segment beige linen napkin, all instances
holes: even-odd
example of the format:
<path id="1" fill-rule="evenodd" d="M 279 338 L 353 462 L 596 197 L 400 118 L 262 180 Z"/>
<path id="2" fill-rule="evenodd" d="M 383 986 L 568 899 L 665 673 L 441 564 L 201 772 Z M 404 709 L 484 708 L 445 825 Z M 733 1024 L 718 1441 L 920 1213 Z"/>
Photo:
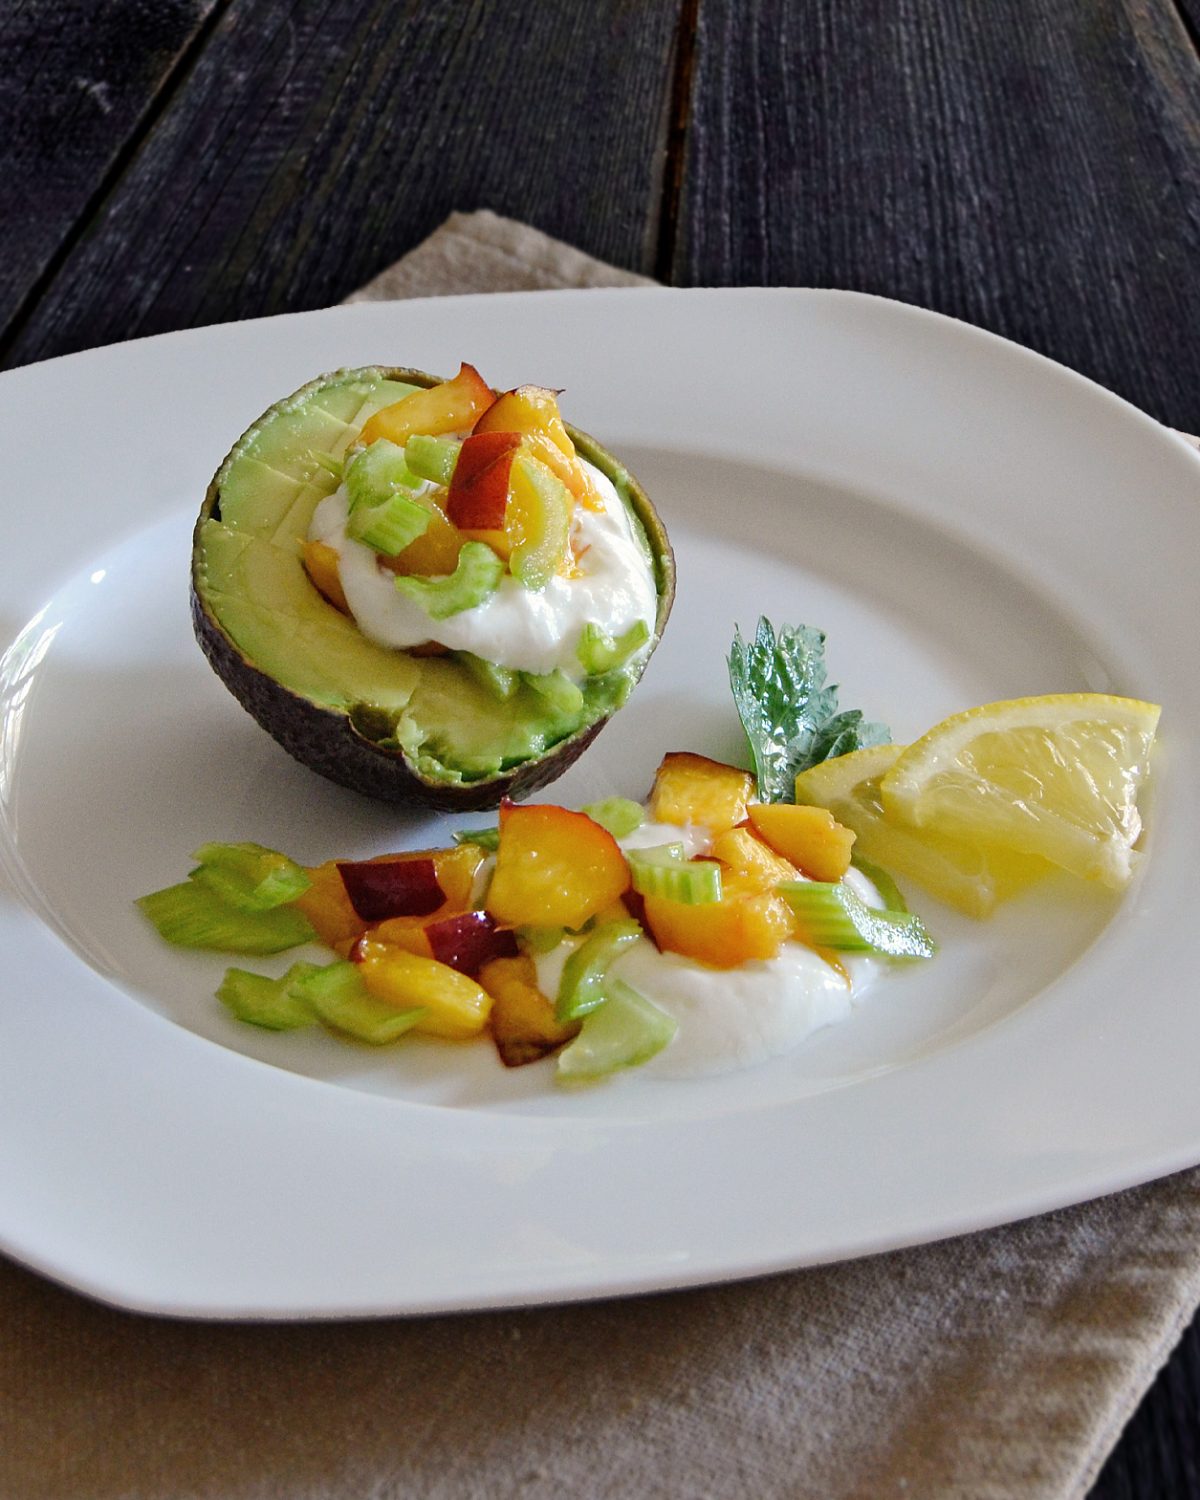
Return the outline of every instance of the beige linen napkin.
<path id="1" fill-rule="evenodd" d="M 153 1320 L 100 1307 L 10 1264 L 0 1265 L 0 1495 L 28 1500 L 457 1500 L 746 1497 L 765 1500 L 866 1500 L 901 1494 L 924 1500 L 1053 1500 L 1084 1495 L 1118 1433 L 1200 1302 L 1200 1169 L 1080 1207 L 942 1244 L 747 1283 L 584 1306 L 340 1325 L 224 1326 Z M 484 213 L 454 216 L 433 237 L 352 300 L 550 286 L 613 285 L 638 281 L 526 228 Z"/>

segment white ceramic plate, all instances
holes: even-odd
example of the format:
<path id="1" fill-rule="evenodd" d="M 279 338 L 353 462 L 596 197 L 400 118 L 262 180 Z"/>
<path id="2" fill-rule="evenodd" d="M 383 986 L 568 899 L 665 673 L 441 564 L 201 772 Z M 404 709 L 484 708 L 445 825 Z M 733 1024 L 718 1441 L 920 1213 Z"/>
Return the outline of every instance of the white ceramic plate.
<path id="1" fill-rule="evenodd" d="M 0 376 L 2 733 L 0 737 L 0 951 L 0 1245 L 72 1285 L 126 1306 L 199 1316 L 286 1317 L 413 1312 L 589 1297 L 743 1276 L 947 1236 L 1096 1195 L 1200 1160 L 1200 999 L 1192 955 L 1200 711 L 1193 566 L 1200 553 L 1200 463 L 1181 441 L 1109 394 L 1031 354 L 944 318 L 849 293 L 749 291 L 543 293 L 349 308 L 177 334 L 70 357 Z M 690 1083 L 630 1076 L 583 1094 L 557 1091 L 548 1065 L 505 1073 L 485 1045 L 353 1050 L 322 1036 L 263 1036 L 226 1018 L 211 996 L 227 959 L 167 950 L 132 909 L 134 896 L 178 879 L 201 840 L 253 838 L 310 861 L 435 841 L 442 822 L 375 806 L 318 780 L 290 761 L 226 695 L 192 642 L 187 613 L 188 530 L 209 476 L 234 438 L 270 402 L 327 368 L 384 361 L 450 372 L 464 356 L 500 386 L 531 380 L 566 388 L 565 412 L 627 459 L 658 503 L 677 545 L 681 591 L 666 639 L 633 701 L 557 788 L 566 803 L 643 789 L 664 749 L 739 753 L 723 662 L 735 621 L 749 629 L 759 614 L 823 626 L 843 700 L 889 722 L 900 740 L 962 706 L 1017 694 L 1080 689 L 1121 691 L 1165 704 L 1143 877 L 1122 903 L 1065 887 L 976 925 L 919 901 L 944 946 L 938 960 L 872 989 L 850 1020 L 757 1071 Z"/>

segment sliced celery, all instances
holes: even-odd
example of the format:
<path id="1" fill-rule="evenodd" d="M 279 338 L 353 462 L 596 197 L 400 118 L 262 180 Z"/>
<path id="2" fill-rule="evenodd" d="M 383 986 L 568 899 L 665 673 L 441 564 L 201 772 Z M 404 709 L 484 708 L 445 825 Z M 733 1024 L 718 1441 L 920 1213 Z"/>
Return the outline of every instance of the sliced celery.
<path id="1" fill-rule="evenodd" d="M 618 839 L 628 836 L 641 826 L 645 817 L 644 810 L 640 804 L 624 797 L 612 797 L 584 806 L 582 811 Z"/>
<path id="2" fill-rule="evenodd" d="M 373 995 L 368 991 L 356 966 L 344 961 L 317 968 L 297 980 L 291 987 L 293 995 L 309 1005 L 323 1023 L 354 1038 L 376 1045 L 392 1042 L 414 1027 L 426 1014 L 426 1007 L 399 1008 Z"/>
<path id="3" fill-rule="evenodd" d="M 883 902 L 884 909 L 894 913 L 907 914 L 909 910 L 908 904 L 892 876 L 885 870 L 857 854 L 852 854 L 851 859 L 852 865 L 871 881 Z"/>
<path id="4" fill-rule="evenodd" d="M 872 909 L 843 883 L 805 881 L 784 883 L 776 887 L 798 918 L 808 940 L 817 946 L 844 951 L 874 952 L 895 958 L 913 959 L 931 957 L 936 949 L 919 916 Z"/>
<path id="5" fill-rule="evenodd" d="M 504 565 L 496 553 L 484 543 L 470 540 L 461 548 L 455 573 L 438 577 L 396 576 L 395 587 L 423 608 L 434 619 L 440 620 L 480 605 L 497 589 L 504 571 Z"/>
<path id="6" fill-rule="evenodd" d="M 620 636 L 615 638 L 593 622 L 585 625 L 577 647 L 576 654 L 588 676 L 601 675 L 622 666 L 650 640 L 650 629 L 647 621 L 639 620 Z"/>
<path id="7" fill-rule="evenodd" d="M 576 1020 L 602 1005 L 606 997 L 606 978 L 608 967 L 622 953 L 642 937 L 642 929 L 636 921 L 628 919 L 607 923 L 594 930 L 570 956 L 565 963 L 560 981 L 556 1004 L 556 1016 L 559 1021 Z"/>
<path id="8" fill-rule="evenodd" d="M 567 554 L 572 510 L 572 497 L 565 485 L 550 469 L 534 458 L 519 454 L 513 461 L 510 478 L 510 512 L 515 504 L 523 520 L 522 540 L 512 553 L 509 564 L 511 572 L 525 588 L 535 592 L 545 587 Z"/>
<path id="9" fill-rule="evenodd" d="M 511 699 L 520 688 L 521 674 L 516 670 L 503 667 L 468 652 L 457 652 L 454 657 L 482 687 L 498 699 L 504 701 Z"/>
<path id="10" fill-rule="evenodd" d="M 215 997 L 239 1020 L 268 1030 L 291 1030 L 315 1024 L 316 1016 L 311 1006 L 300 997 L 291 993 L 291 986 L 319 966 L 297 962 L 282 978 L 274 979 L 237 968 L 228 969 Z"/>
<path id="11" fill-rule="evenodd" d="M 286 855 L 252 842 L 236 843 L 205 843 L 191 855 L 199 866 L 191 872 L 191 878 L 209 887 L 235 907 L 247 911 L 266 910 L 293 901 L 310 887 L 310 879 L 306 872 Z"/>
<path id="12" fill-rule="evenodd" d="M 344 481 L 352 511 L 361 508 L 370 508 L 380 505 L 400 489 L 411 491 L 419 487 L 421 479 L 411 471 L 406 462 L 404 449 L 388 440 L 380 438 L 357 454 L 346 468 Z"/>
<path id="13" fill-rule="evenodd" d="M 613 979 L 609 982 L 605 1002 L 585 1017 L 579 1035 L 558 1055 L 557 1076 L 564 1081 L 584 1081 L 603 1077 L 618 1070 L 643 1064 L 665 1048 L 677 1032 L 676 1020 L 622 981 Z"/>
<path id="14" fill-rule="evenodd" d="M 137 904 L 165 940 L 177 946 L 266 955 L 316 939 L 312 926 L 299 910 L 289 905 L 258 911 L 245 911 L 234 906 L 208 886 L 192 880 L 139 898 Z"/>
<path id="15" fill-rule="evenodd" d="M 682 843 L 670 843 L 649 848 L 626 851 L 634 889 L 641 894 L 666 898 L 687 905 L 709 904 L 719 901 L 723 895 L 720 865 L 712 860 L 687 861 Z"/>
<path id="16" fill-rule="evenodd" d="M 358 506 L 351 510 L 346 525 L 347 535 L 385 556 L 395 556 L 423 534 L 430 524 L 431 512 L 412 497 L 396 492 L 378 503 Z"/>
<path id="17" fill-rule="evenodd" d="M 516 936 L 521 947 L 537 954 L 546 954 L 558 947 L 566 936 L 567 929 L 562 927 L 541 927 L 529 925 L 516 928 Z"/>
<path id="18" fill-rule="evenodd" d="M 408 439 L 404 450 L 407 464 L 411 472 L 423 479 L 445 486 L 449 486 L 461 446 L 459 441 L 452 438 L 421 435 L 413 435 Z"/>
<path id="19" fill-rule="evenodd" d="M 456 844 L 472 844 L 492 852 L 499 848 L 499 827 L 491 827 L 457 831 L 452 835 Z"/>

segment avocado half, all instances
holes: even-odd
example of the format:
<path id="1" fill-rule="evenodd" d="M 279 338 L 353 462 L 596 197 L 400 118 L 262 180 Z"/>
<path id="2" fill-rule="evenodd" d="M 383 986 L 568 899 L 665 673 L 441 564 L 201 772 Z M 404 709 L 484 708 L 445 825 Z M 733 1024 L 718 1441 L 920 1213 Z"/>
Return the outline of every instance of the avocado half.
<path id="1" fill-rule="evenodd" d="M 634 532 L 644 548 L 657 589 L 657 615 L 650 645 L 628 666 L 582 683 L 584 703 L 568 713 L 524 680 L 506 698 L 462 657 L 417 655 L 375 644 L 315 589 L 301 561 L 313 509 L 339 483 L 329 457 L 340 458 L 373 413 L 439 378 L 410 368 L 366 367 L 322 375 L 268 410 L 235 444 L 208 488 L 194 532 L 191 575 L 191 610 L 196 637 L 212 667 L 245 709 L 297 760 L 334 782 L 391 803 L 464 811 L 497 807 L 502 799 L 526 796 L 564 773 L 627 698 L 662 634 L 675 594 L 674 560 L 667 534 L 644 490 L 619 462 L 586 433 L 567 427 L 578 453 L 611 480 L 632 518 Z"/>

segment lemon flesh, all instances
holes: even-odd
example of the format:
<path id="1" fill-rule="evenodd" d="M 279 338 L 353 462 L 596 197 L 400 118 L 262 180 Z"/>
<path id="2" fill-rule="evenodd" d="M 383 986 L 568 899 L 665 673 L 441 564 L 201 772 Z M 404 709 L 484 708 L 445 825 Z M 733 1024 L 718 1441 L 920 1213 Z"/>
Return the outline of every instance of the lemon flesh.
<path id="1" fill-rule="evenodd" d="M 940 835 L 1001 846 L 1019 854 L 1039 856 L 1075 874 L 1118 890 L 1127 885 L 1136 863 L 1135 845 L 1142 828 L 1136 797 L 1146 778 L 1160 710 L 1156 704 L 1101 694 L 1060 694 L 987 704 L 947 718 L 897 756 L 880 781 L 882 808 L 889 821 Z"/>
<path id="2" fill-rule="evenodd" d="M 1042 878 L 1050 869 L 1044 860 L 971 839 L 960 839 L 933 829 L 918 829 L 889 821 L 883 809 L 881 781 L 899 759 L 905 747 L 889 744 L 859 750 L 816 765 L 796 776 L 795 801 L 827 808 L 838 822 L 856 832 L 855 853 L 876 862 L 901 879 L 910 879 L 951 907 L 973 917 L 986 917 L 996 905 Z"/>

